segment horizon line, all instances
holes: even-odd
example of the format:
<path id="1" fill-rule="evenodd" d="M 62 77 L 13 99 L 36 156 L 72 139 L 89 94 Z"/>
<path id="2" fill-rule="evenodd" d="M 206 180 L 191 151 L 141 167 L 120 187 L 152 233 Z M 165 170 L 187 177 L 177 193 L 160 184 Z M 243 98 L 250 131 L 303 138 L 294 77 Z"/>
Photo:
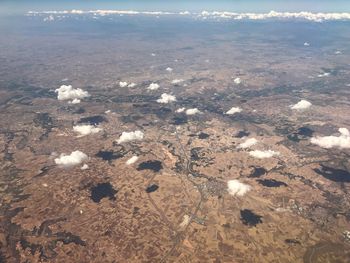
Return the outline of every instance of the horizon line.
<path id="1" fill-rule="evenodd" d="M 96 16 L 119 15 L 153 15 L 157 16 L 166 15 L 171 15 L 192 16 L 204 19 L 210 18 L 219 19 L 248 20 L 282 19 L 302 19 L 317 22 L 329 21 L 350 20 L 350 12 L 311 12 L 307 11 L 293 12 L 277 12 L 272 10 L 269 12 L 243 12 L 221 11 L 203 11 L 199 12 L 181 11 L 177 12 L 159 11 L 147 11 L 125 10 L 106 9 L 86 10 L 72 9 L 70 10 L 62 10 L 40 11 L 26 11 L 27 15 L 77 15 L 92 15 Z"/>

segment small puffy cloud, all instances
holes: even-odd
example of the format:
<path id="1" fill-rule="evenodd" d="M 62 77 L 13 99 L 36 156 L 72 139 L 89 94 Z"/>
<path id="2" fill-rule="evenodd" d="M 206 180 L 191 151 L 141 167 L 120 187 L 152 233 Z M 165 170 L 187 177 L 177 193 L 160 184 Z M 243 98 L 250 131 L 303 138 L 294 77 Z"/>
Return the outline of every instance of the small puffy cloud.
<path id="1" fill-rule="evenodd" d="M 349 137 L 350 135 L 349 130 L 346 128 L 339 128 L 338 130 L 341 134 L 341 135 Z"/>
<path id="2" fill-rule="evenodd" d="M 174 70 L 170 67 L 168 67 L 167 66 L 166 71 L 171 72 Z"/>
<path id="3" fill-rule="evenodd" d="M 136 131 L 130 132 L 123 132 L 119 139 L 117 141 L 119 144 L 128 142 L 133 141 L 139 141 L 143 139 L 144 135 L 145 134 L 141 131 L 137 130 Z"/>
<path id="4" fill-rule="evenodd" d="M 335 52 L 336 55 L 342 54 L 342 52 L 338 50 L 336 51 Z"/>
<path id="5" fill-rule="evenodd" d="M 90 96 L 88 92 L 83 90 L 79 88 L 75 89 L 70 85 L 61 85 L 60 88 L 59 88 L 54 91 L 58 94 L 57 97 L 58 100 L 68 100 L 81 99 Z"/>
<path id="6" fill-rule="evenodd" d="M 163 93 L 159 99 L 157 101 L 158 103 L 162 103 L 164 104 L 176 101 L 176 97 L 172 95 L 165 93 Z"/>
<path id="7" fill-rule="evenodd" d="M 200 111 L 196 108 L 191 108 L 193 109 L 188 109 L 185 111 L 186 115 L 194 115 L 200 113 Z"/>
<path id="8" fill-rule="evenodd" d="M 181 15 L 188 15 L 192 14 L 188 11 L 182 11 L 178 13 Z"/>
<path id="9" fill-rule="evenodd" d="M 93 126 L 95 125 L 76 125 L 78 126 L 74 126 L 73 129 L 74 131 L 80 134 L 80 136 L 86 136 L 84 135 L 94 134 L 99 132 L 103 129 Z"/>
<path id="10" fill-rule="evenodd" d="M 231 115 L 236 114 L 234 113 L 238 113 L 242 111 L 242 109 L 238 107 L 232 107 L 231 109 L 226 112 L 226 114 Z"/>
<path id="11" fill-rule="evenodd" d="M 151 53 L 151 57 L 152 55 L 153 57 L 157 55 L 155 53 Z"/>
<path id="12" fill-rule="evenodd" d="M 136 86 L 136 83 L 131 82 L 133 83 L 124 82 L 120 81 L 122 82 L 119 82 L 119 86 L 123 88 L 124 87 L 132 88 Z"/>
<path id="13" fill-rule="evenodd" d="M 125 162 L 127 163 L 125 164 L 129 165 L 133 164 L 140 158 L 137 156 L 133 156 Z"/>
<path id="14" fill-rule="evenodd" d="M 78 10 L 74 9 L 70 11 L 72 14 L 83 14 L 86 13 L 82 10 Z"/>
<path id="15" fill-rule="evenodd" d="M 184 81 L 183 79 L 175 79 L 170 82 L 175 85 L 180 83 Z"/>
<path id="16" fill-rule="evenodd" d="M 239 144 L 238 148 L 242 148 L 243 149 L 248 148 L 258 143 L 258 141 L 254 138 L 248 138 L 250 139 L 246 139 L 245 142 L 244 142 L 240 144 Z"/>
<path id="17" fill-rule="evenodd" d="M 90 167 L 86 164 L 85 164 L 79 169 L 84 170 L 86 170 Z"/>
<path id="18" fill-rule="evenodd" d="M 76 98 L 74 99 L 69 103 L 74 104 L 78 104 L 82 101 L 81 100 Z"/>
<path id="19" fill-rule="evenodd" d="M 333 136 L 335 135 L 329 136 L 322 136 L 324 137 L 319 136 L 311 138 L 311 143 L 327 149 L 335 147 L 340 148 L 350 148 L 350 134 L 348 129 L 344 128 L 339 128 L 340 136 Z"/>
<path id="20" fill-rule="evenodd" d="M 201 12 L 201 15 L 207 17 L 205 16 L 209 16 L 211 14 L 207 11 L 205 10 Z"/>
<path id="21" fill-rule="evenodd" d="M 119 84 L 119 86 L 123 88 L 123 87 L 127 87 L 128 83 L 126 82 L 124 82 L 120 81 Z"/>
<path id="22" fill-rule="evenodd" d="M 251 186 L 247 184 L 242 183 L 237 180 L 229 180 L 227 184 L 228 188 L 228 191 L 230 195 L 237 196 L 242 196 L 246 194 L 247 192 L 251 190 Z"/>
<path id="23" fill-rule="evenodd" d="M 151 83 L 147 88 L 149 90 L 155 90 L 159 89 L 160 85 L 159 87 L 159 84 L 155 83 Z"/>
<path id="24" fill-rule="evenodd" d="M 249 154 L 251 156 L 259 159 L 270 158 L 276 156 L 277 156 L 281 153 L 275 151 L 269 150 L 263 150 L 265 151 L 257 150 L 253 150 L 255 151 L 250 151 Z"/>
<path id="25" fill-rule="evenodd" d="M 88 159 L 88 156 L 84 153 L 78 150 L 77 151 L 73 151 L 70 155 L 67 155 L 62 153 L 60 156 L 60 157 L 54 159 L 55 163 L 60 166 L 65 167 L 69 167 L 77 165 Z"/>
<path id="26" fill-rule="evenodd" d="M 330 73 L 328 72 L 323 72 L 325 73 L 318 74 L 318 77 L 322 78 L 320 77 L 326 77 L 330 75 Z"/>
<path id="27" fill-rule="evenodd" d="M 50 21 L 54 21 L 55 19 L 53 15 L 49 15 L 49 16 L 44 18 L 43 21 L 45 22 Z"/>
<path id="28" fill-rule="evenodd" d="M 291 109 L 296 110 L 303 110 L 308 108 L 311 107 L 312 104 L 309 101 L 305 100 L 300 100 L 299 102 L 291 106 Z"/>
<path id="29" fill-rule="evenodd" d="M 176 113 L 181 113 L 185 111 L 187 109 L 184 107 L 178 109 L 177 108 Z"/>
<path id="30" fill-rule="evenodd" d="M 240 84 L 241 83 L 241 79 L 238 77 L 234 79 L 234 83 L 236 84 Z"/>
<path id="31" fill-rule="evenodd" d="M 306 42 L 302 45 L 306 46 L 310 46 L 311 45 L 307 42 Z"/>

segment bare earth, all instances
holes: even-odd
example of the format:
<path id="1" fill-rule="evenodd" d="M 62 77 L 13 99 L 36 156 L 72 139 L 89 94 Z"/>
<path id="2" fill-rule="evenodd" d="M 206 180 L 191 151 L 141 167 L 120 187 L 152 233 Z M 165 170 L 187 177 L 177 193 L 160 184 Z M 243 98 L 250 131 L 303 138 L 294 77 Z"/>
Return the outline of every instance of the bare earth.
<path id="1" fill-rule="evenodd" d="M 295 24 L 289 23 L 228 23 L 181 20 L 179 30 L 174 27 L 176 20 L 119 18 L 102 31 L 96 26 L 82 25 L 82 31 L 67 26 L 70 22 L 45 23 L 34 18 L 24 18 L 40 28 L 26 28 L 6 39 L 0 39 L 0 252 L 0 262 L 284 262 L 350 262 L 350 213 L 350 150 L 337 148 L 325 149 L 310 143 L 311 137 L 336 134 L 339 127 L 350 128 L 350 51 L 349 47 L 350 33 L 348 25 L 308 23 Z M 88 170 L 81 170 L 82 164 L 69 168 L 58 167 L 53 160 L 61 153 L 69 153 L 78 149 L 89 156 Z M 64 83 L 87 91 L 92 95 L 76 104 L 58 100 L 54 90 Z M 74 125 L 87 122 L 87 116 L 104 131 L 79 138 L 73 130 Z M 227 180 L 236 179 L 252 187 L 244 196 L 231 196 L 227 190 Z M 145 135 L 144 140 L 120 144 L 116 142 L 123 131 L 141 130 Z M 258 159 L 248 155 L 251 150 L 270 150 L 281 153 L 273 158 Z M 313 104 L 308 110 L 296 111 L 289 107 L 302 99 L 309 100 Z M 104 183 L 111 193 L 102 193 L 103 198 L 94 201 L 92 197 L 96 188 Z M 167 104 L 155 102 L 164 93 L 174 94 L 178 101 Z M 191 116 L 174 112 L 181 107 L 199 109 L 201 113 Z M 259 142 L 247 150 L 237 147 L 248 138 L 256 138 Z M 120 88 L 119 81 L 135 82 L 137 86 Z M 159 83 L 160 89 L 152 91 L 146 90 L 151 82 Z M 134 155 L 139 156 L 138 162 L 128 166 L 125 162 Z M 224 114 L 234 106 L 243 110 L 233 115 Z M 129 29 L 120 29 L 123 19 L 127 19 Z M 178 84 L 171 84 L 173 79 L 184 79 Z M 238 76 L 241 80 L 240 85 L 233 82 Z M 312 43 L 309 47 L 302 46 L 305 41 Z M 167 67 L 173 68 L 172 72 L 165 71 Z M 325 72 L 330 76 L 318 77 Z"/>

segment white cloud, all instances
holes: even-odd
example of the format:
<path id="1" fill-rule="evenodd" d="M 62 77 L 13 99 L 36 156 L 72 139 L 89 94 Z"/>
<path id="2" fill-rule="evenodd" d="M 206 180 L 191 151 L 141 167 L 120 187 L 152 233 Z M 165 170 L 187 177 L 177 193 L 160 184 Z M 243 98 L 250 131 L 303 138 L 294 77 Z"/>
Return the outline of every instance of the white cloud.
<path id="1" fill-rule="evenodd" d="M 316 75 L 319 77 L 326 77 L 330 75 L 330 73 L 329 72 L 325 72 L 321 74 Z"/>
<path id="2" fill-rule="evenodd" d="M 62 153 L 59 158 L 55 158 L 54 160 L 57 165 L 64 167 L 70 167 L 76 165 L 77 165 L 88 159 L 88 156 L 84 153 L 78 150 L 77 151 L 73 151 L 70 155 L 67 155 Z"/>
<path id="3" fill-rule="evenodd" d="M 317 22 L 327 21 L 346 20 L 350 20 L 350 13 L 343 12 L 339 13 L 320 13 L 322 12 L 315 13 L 303 11 L 299 12 L 281 12 L 271 11 L 267 13 L 240 13 L 224 11 L 212 11 L 214 12 L 203 11 L 199 13 L 186 11 L 174 12 L 152 11 L 145 11 L 123 10 L 91 10 L 87 11 L 79 10 L 65 10 L 61 11 L 30 11 L 26 14 L 34 16 L 39 14 L 54 15 L 66 15 L 70 14 L 77 15 L 88 14 L 92 16 L 121 15 L 147 15 L 151 16 L 170 15 L 186 15 L 196 17 L 200 17 L 204 19 L 210 18 L 215 19 L 251 20 L 279 19 L 292 20 L 305 20 Z"/>
<path id="4" fill-rule="evenodd" d="M 258 143 L 258 141 L 254 138 L 249 138 L 244 141 L 246 142 L 244 142 L 240 144 L 239 144 L 238 148 L 242 148 L 243 149 L 248 148 Z"/>
<path id="5" fill-rule="evenodd" d="M 155 90 L 159 89 L 160 85 L 159 87 L 159 84 L 155 83 L 151 83 L 147 88 L 149 90 Z"/>
<path id="6" fill-rule="evenodd" d="M 82 10 L 78 10 L 75 9 L 71 10 L 71 13 L 74 14 L 82 14 L 86 13 Z"/>
<path id="7" fill-rule="evenodd" d="M 306 42 L 302 45 L 306 46 L 310 46 L 311 45 L 307 42 Z"/>
<path id="8" fill-rule="evenodd" d="M 163 93 L 159 99 L 156 101 L 159 103 L 167 104 L 165 103 L 167 103 L 176 101 L 176 97 L 172 95 L 165 93 Z"/>
<path id="9" fill-rule="evenodd" d="M 275 157 L 273 156 L 277 156 L 281 153 L 275 151 L 269 150 L 263 150 L 265 151 L 257 150 L 253 150 L 255 151 L 250 151 L 249 154 L 250 156 L 261 159 Z"/>
<path id="10" fill-rule="evenodd" d="M 247 13 L 221 12 L 216 11 L 212 12 L 203 11 L 200 16 L 205 18 L 209 17 L 214 18 L 221 18 L 239 20 L 247 19 L 250 20 L 254 20 L 277 19 L 293 19 L 297 20 L 300 19 L 312 21 L 317 22 L 321 22 L 327 20 L 350 20 L 350 13 L 344 13 L 346 12 L 340 13 L 314 13 L 302 11 L 303 12 L 279 12 L 271 11 L 268 13 Z"/>
<path id="11" fill-rule="evenodd" d="M 136 130 L 137 131 L 129 132 L 123 132 L 119 139 L 117 141 L 119 144 L 128 142 L 133 141 L 143 140 L 144 134 L 142 131 Z"/>
<path id="12" fill-rule="evenodd" d="M 205 17 L 210 16 L 210 13 L 209 12 L 204 10 L 204 11 L 201 12 L 201 15 Z"/>
<path id="13" fill-rule="evenodd" d="M 137 156 L 133 156 L 125 162 L 127 163 L 125 164 L 129 165 L 133 164 L 140 158 Z"/>
<path id="14" fill-rule="evenodd" d="M 49 15 L 49 16 L 44 18 L 43 21 L 45 22 L 50 21 L 54 21 L 55 19 L 53 15 Z"/>
<path id="15" fill-rule="evenodd" d="M 125 82 L 120 81 L 119 84 L 120 88 L 121 86 L 122 88 L 127 86 L 128 84 L 129 83 Z"/>
<path id="16" fill-rule="evenodd" d="M 167 66 L 166 71 L 171 72 L 174 70 L 170 67 L 168 67 Z"/>
<path id="17" fill-rule="evenodd" d="M 72 99 L 74 100 L 67 102 L 70 104 L 78 104 L 82 101 L 79 99 Z"/>
<path id="18" fill-rule="evenodd" d="M 311 143 L 327 149 L 335 147 L 340 148 L 350 148 L 350 137 L 349 130 L 345 128 L 339 128 L 340 136 L 333 136 L 335 135 L 329 136 L 322 136 L 324 137 L 319 136 L 311 138 Z"/>
<path id="19" fill-rule="evenodd" d="M 187 109 L 184 107 L 178 109 L 177 108 L 176 113 L 181 113 L 185 111 Z"/>
<path id="20" fill-rule="evenodd" d="M 297 110 L 301 110 L 306 109 L 310 107 L 311 107 L 312 104 L 309 101 L 305 100 L 300 100 L 299 102 L 291 106 L 291 109 Z"/>
<path id="21" fill-rule="evenodd" d="M 342 52 L 338 50 L 336 51 L 335 52 L 336 55 L 342 54 Z"/>
<path id="22" fill-rule="evenodd" d="M 175 79 L 170 82 L 175 85 L 180 83 L 184 81 L 183 79 Z"/>
<path id="23" fill-rule="evenodd" d="M 187 114 L 185 115 L 194 115 L 200 113 L 200 112 L 197 108 L 193 108 L 191 109 L 187 109 L 185 113 Z"/>
<path id="24" fill-rule="evenodd" d="M 240 84 L 241 83 L 241 79 L 238 77 L 234 79 L 234 83 L 236 84 Z"/>
<path id="25" fill-rule="evenodd" d="M 90 167 L 86 164 L 84 164 L 81 168 L 81 170 L 86 170 Z"/>
<path id="26" fill-rule="evenodd" d="M 349 130 L 346 128 L 339 128 L 338 130 L 341 134 L 341 135 L 349 137 L 350 135 Z"/>
<path id="27" fill-rule="evenodd" d="M 99 132 L 103 129 L 93 126 L 94 125 L 90 125 L 86 124 L 88 125 L 78 125 L 73 127 L 73 130 L 78 133 L 81 135 L 79 136 L 86 136 L 84 135 L 94 134 Z"/>
<path id="28" fill-rule="evenodd" d="M 59 100 L 68 100 L 81 99 L 90 96 L 88 92 L 83 90 L 79 88 L 75 89 L 70 85 L 61 85 L 60 88 L 56 89 L 55 92 L 58 93 L 57 98 Z"/>
<path id="29" fill-rule="evenodd" d="M 159 11 L 142 11 L 124 10 L 97 10 L 83 11 L 79 10 L 82 12 L 86 14 L 90 14 L 92 13 L 95 15 L 99 15 L 103 16 L 108 15 L 151 15 L 156 16 L 163 15 L 167 15 L 176 14 L 174 13 Z"/>
<path id="30" fill-rule="evenodd" d="M 229 180 L 227 184 L 228 188 L 228 191 L 230 195 L 236 196 L 242 196 L 246 194 L 247 192 L 251 190 L 251 186 L 247 184 L 242 183 L 237 180 Z"/>
<path id="31" fill-rule="evenodd" d="M 151 57 L 152 55 L 153 57 L 157 55 L 155 53 L 151 53 Z"/>
<path id="32" fill-rule="evenodd" d="M 181 15 L 188 15 L 192 14 L 188 11 L 182 11 L 178 13 Z"/>
<path id="33" fill-rule="evenodd" d="M 227 110 L 226 114 L 231 115 L 236 114 L 234 113 L 238 113 L 242 111 L 242 109 L 238 107 L 232 107 L 228 112 Z"/>
<path id="34" fill-rule="evenodd" d="M 133 83 L 124 82 L 120 81 L 119 84 L 119 86 L 123 88 L 124 87 L 132 88 L 136 86 L 136 83 L 131 82 Z"/>

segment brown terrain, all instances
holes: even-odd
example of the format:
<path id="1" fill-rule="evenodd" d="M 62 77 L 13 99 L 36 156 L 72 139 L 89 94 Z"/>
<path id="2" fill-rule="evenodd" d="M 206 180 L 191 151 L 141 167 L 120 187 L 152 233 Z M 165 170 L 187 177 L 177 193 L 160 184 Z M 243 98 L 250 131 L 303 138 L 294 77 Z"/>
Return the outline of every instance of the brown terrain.
<path id="1" fill-rule="evenodd" d="M 201 31 L 191 36 L 189 30 L 169 36 L 153 36 L 152 25 L 142 33 L 133 32 L 105 37 L 81 33 L 68 39 L 70 34 L 17 34 L 6 40 L 0 40 L 0 150 L 1 165 L 0 180 L 0 262 L 267 262 L 291 262 L 295 263 L 350 262 L 350 148 L 323 148 L 310 142 L 311 137 L 336 134 L 341 127 L 350 129 L 350 68 L 349 64 L 350 50 L 346 50 L 350 32 L 337 29 L 344 38 L 335 44 L 326 41 L 319 47 L 304 47 L 305 39 L 301 39 L 298 46 L 291 46 L 289 38 L 280 40 L 274 33 L 267 41 L 264 36 L 269 29 L 246 38 L 244 32 L 215 31 L 220 25 L 210 24 L 207 36 Z M 58 100 L 54 90 L 64 84 L 88 91 L 91 96 L 76 104 Z M 81 170 L 83 163 L 72 167 L 61 167 L 53 161 L 62 153 L 69 154 L 77 149 L 83 152 L 90 158 L 85 162 L 89 169 Z M 251 186 L 251 190 L 243 196 L 229 195 L 227 182 L 234 179 Z M 100 132 L 79 137 L 72 127 L 80 123 L 90 123 L 102 128 Z M 116 143 L 122 132 L 140 130 L 145 134 L 143 140 L 121 143 Z M 248 154 L 253 150 L 271 150 L 281 153 L 273 158 L 257 159 Z M 289 107 L 304 98 L 313 104 L 308 110 L 296 111 Z M 164 93 L 173 94 L 178 100 L 165 105 L 155 102 Z M 180 107 L 200 109 L 200 114 L 190 115 L 175 112 Z M 246 149 L 238 148 L 246 138 L 257 138 L 258 143 Z M 136 86 L 131 88 L 118 86 L 120 81 L 135 82 Z M 151 82 L 159 83 L 160 89 L 151 91 L 146 89 Z M 233 115 L 224 114 L 234 106 L 243 110 Z M 135 163 L 127 166 L 126 161 L 136 154 L 139 158 Z M 171 84 L 173 79 L 184 79 L 179 84 Z M 335 55 L 334 51 L 343 47 L 341 55 Z M 233 83 L 236 76 L 242 80 L 240 84 Z M 330 76 L 317 77 L 326 71 Z M 167 67 L 173 68 L 172 72 L 165 71 Z"/>

